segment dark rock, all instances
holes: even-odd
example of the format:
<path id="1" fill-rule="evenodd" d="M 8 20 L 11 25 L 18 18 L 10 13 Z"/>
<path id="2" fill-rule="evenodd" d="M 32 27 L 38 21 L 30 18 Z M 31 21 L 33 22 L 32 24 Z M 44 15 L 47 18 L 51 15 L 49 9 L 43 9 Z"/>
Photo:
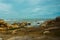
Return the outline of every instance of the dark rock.
<path id="1" fill-rule="evenodd" d="M 56 21 L 59 22 L 60 22 L 60 16 L 58 17 L 56 17 Z"/>

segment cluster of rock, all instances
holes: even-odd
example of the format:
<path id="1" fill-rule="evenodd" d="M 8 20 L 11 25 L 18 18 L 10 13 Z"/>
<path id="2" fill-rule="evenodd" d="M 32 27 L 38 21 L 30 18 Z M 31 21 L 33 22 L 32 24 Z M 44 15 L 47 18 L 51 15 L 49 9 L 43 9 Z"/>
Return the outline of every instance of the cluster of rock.
<path id="1" fill-rule="evenodd" d="M 12 24 L 7 23 L 5 20 L 2 19 L 0 19 L 0 35 L 2 33 L 2 34 L 18 34 L 18 33 L 23 32 L 24 34 L 27 34 L 28 32 L 36 32 L 40 30 L 38 27 L 29 26 L 30 25 L 32 24 L 30 22 L 19 22 L 19 23 L 12 23 Z M 29 26 L 29 27 L 28 27 Z M 22 34 L 22 33 L 21 34 Z"/>
<path id="2" fill-rule="evenodd" d="M 14 30 L 12 32 L 18 31 L 16 29 L 25 28 L 27 25 L 31 25 L 31 23 L 23 22 L 22 23 L 12 23 L 12 24 L 10 24 L 5 21 L 3 19 L 0 19 L 0 33 L 10 32 L 11 30 Z M 9 30 L 10 30 L 10 31 Z"/>
<path id="3" fill-rule="evenodd" d="M 40 28 L 41 28 L 42 31 L 43 29 L 43 34 L 48 35 L 60 36 L 60 17 L 56 17 L 55 19 L 46 21 L 42 24 Z"/>

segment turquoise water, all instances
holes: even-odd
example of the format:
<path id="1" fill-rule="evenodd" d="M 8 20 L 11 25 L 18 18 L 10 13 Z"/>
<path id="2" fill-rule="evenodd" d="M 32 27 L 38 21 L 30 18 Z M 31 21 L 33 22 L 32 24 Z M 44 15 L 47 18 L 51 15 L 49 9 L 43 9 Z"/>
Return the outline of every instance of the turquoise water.
<path id="1" fill-rule="evenodd" d="M 39 27 L 41 23 L 42 24 L 45 20 L 19 20 L 21 21 L 16 20 L 12 21 L 14 20 L 8 20 L 7 23 L 11 24 L 15 22 L 18 23 L 22 22 L 26 22 L 31 23 L 31 25 L 27 25 L 27 27 L 32 27 L 30 26 L 35 27 Z M 39 24 L 38 25 L 38 23 L 39 23 Z"/>

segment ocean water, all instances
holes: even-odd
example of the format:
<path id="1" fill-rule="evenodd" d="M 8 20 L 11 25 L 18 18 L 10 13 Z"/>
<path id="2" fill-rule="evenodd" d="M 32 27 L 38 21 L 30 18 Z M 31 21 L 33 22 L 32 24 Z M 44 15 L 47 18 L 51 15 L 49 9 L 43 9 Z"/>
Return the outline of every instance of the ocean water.
<path id="1" fill-rule="evenodd" d="M 46 20 L 6 20 L 7 23 L 11 24 L 15 22 L 18 23 L 22 22 L 26 22 L 31 23 L 31 25 L 27 25 L 27 27 L 38 27 Z"/>

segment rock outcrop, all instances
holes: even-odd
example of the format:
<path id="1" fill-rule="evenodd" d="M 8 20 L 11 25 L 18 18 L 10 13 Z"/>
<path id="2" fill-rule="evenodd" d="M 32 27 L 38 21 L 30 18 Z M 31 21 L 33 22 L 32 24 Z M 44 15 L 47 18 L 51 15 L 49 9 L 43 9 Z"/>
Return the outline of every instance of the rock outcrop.
<path id="1" fill-rule="evenodd" d="M 47 35 L 56 36 L 60 36 L 60 17 L 55 18 L 57 19 L 49 20 L 47 21 L 42 24 L 40 28 L 41 28 L 42 31 L 43 29 L 43 34 Z"/>

